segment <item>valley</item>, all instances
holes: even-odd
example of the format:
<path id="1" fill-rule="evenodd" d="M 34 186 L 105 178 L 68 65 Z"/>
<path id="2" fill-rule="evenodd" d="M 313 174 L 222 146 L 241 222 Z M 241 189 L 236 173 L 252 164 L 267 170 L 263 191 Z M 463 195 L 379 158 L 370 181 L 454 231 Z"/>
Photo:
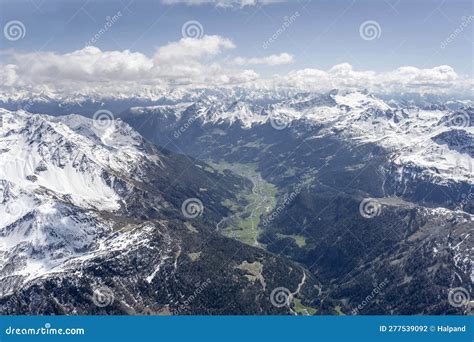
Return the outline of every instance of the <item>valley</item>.
<path id="1" fill-rule="evenodd" d="M 466 237 L 463 225 L 472 226 L 472 203 L 461 199 L 472 191 L 470 168 L 457 161 L 459 147 L 452 151 L 432 137 L 458 128 L 442 124 L 460 116 L 469 118 L 474 116 L 472 109 L 405 108 L 400 104 L 389 104 L 368 93 L 332 91 L 328 94 L 303 94 L 264 107 L 245 100 L 229 103 L 197 103 L 180 112 L 180 117 L 175 119 L 167 114 L 167 127 L 160 124 L 140 130 L 144 136 L 156 143 L 234 170 L 244 176 L 248 171 L 242 169 L 241 164 L 250 165 L 273 189 L 272 211 L 265 213 L 256 208 L 261 217 L 259 226 L 254 219 L 251 203 L 255 203 L 254 194 L 243 196 L 242 202 L 225 202 L 234 214 L 218 223 L 221 232 L 248 244 L 260 246 L 273 253 L 293 260 L 307 267 L 329 293 L 344 304 L 333 304 L 339 314 L 346 314 L 362 300 L 363 293 L 371 291 L 368 284 L 389 279 L 386 293 L 412 293 L 404 297 L 406 304 L 392 303 L 394 297 L 387 295 L 364 307 L 361 313 L 382 314 L 426 310 L 430 312 L 453 311 L 445 301 L 436 302 L 435 297 L 447 297 L 450 279 L 459 267 L 465 270 L 472 264 L 468 249 L 463 248 L 465 264 L 457 266 L 455 259 L 434 257 L 432 245 L 441 245 L 448 249 L 452 239 L 460 243 Z M 138 129 L 144 120 L 155 121 L 161 110 L 159 106 L 150 111 L 140 109 L 140 114 L 123 113 L 123 119 Z M 360 204 L 366 198 L 374 198 L 380 209 L 369 220 L 360 214 Z M 291 117 L 283 129 L 275 129 L 267 118 L 282 112 Z M 170 134 L 190 117 L 196 119 L 178 139 Z M 421 153 L 415 147 L 420 139 L 412 139 L 410 126 L 415 134 L 426 134 Z M 465 210 L 470 213 L 467 217 L 449 211 L 459 205 L 453 203 L 462 203 Z M 457 285 L 468 284 L 471 272 L 462 271 L 463 276 L 456 281 Z M 421 300 L 414 290 L 420 288 L 429 296 Z M 322 304 L 318 297 L 309 306 L 319 308 Z M 439 157 L 441 170 L 433 166 L 433 158 Z M 455 215 L 454 221 L 443 219 L 444 215 Z M 473 129 L 468 125 L 460 128 L 469 131 Z M 391 259 L 399 260 L 393 267 Z M 232 119 L 224 119 L 232 112 Z M 435 269 L 444 274 L 431 273 Z M 406 139 L 399 140 L 402 133 Z"/>
<path id="2" fill-rule="evenodd" d="M 249 164 L 239 164 L 221 163 L 219 164 L 210 164 L 216 169 L 222 172 L 225 170 L 230 170 L 235 173 L 250 180 L 252 183 L 251 193 L 241 195 L 235 203 L 228 203 L 231 201 L 226 201 L 223 205 L 229 205 L 229 210 L 236 211 L 232 215 L 221 220 L 216 226 L 216 230 L 227 236 L 256 247 L 266 247 L 257 241 L 261 233 L 260 223 L 263 217 L 269 214 L 274 208 L 276 204 L 276 187 L 268 182 L 264 181 L 261 175 L 255 171 L 255 165 Z M 239 202 L 248 203 L 243 207 L 239 206 Z"/>
<path id="3" fill-rule="evenodd" d="M 474 316 L 474 137 L 473 0 L 296 1 L 284 0 L 55 0 L 0 0 L 3 29 L 0 68 L 0 316 L 236 316 L 229 321 L 241 322 L 241 316 L 381 316 L 395 322 L 403 316 Z M 277 326 L 271 331 L 238 326 L 224 330 L 222 339 L 213 329 L 190 330 L 186 323 L 179 332 L 146 319 L 155 335 L 178 341 L 181 335 L 190 340 L 276 340 L 291 337 L 306 339 L 327 329 L 299 327 Z M 332 329 L 325 339 L 365 340 L 355 329 Z M 446 325 L 456 318 L 442 317 L 428 324 Z M 127 324 L 107 331 L 109 337 L 125 330 Z M 93 338 L 105 325 L 88 331 L 87 338 Z M 246 317 L 246 322 L 268 318 Z M 127 338 L 134 329 L 116 338 Z M 432 330 L 425 339 L 436 338 Z M 436 336 L 448 338 L 443 330 Z M 320 322 L 316 317 L 303 321 Z"/>
<path id="4" fill-rule="evenodd" d="M 291 314 L 291 304 L 280 307 L 273 306 L 270 300 L 271 291 L 279 286 L 299 290 L 299 300 L 315 296 L 315 279 L 311 278 L 298 286 L 305 270 L 298 264 L 274 255 L 254 246 L 258 241 L 258 223 L 261 213 L 271 207 L 274 199 L 273 189 L 251 168 L 240 165 L 236 168 L 243 176 L 228 170 L 228 165 L 219 170 L 203 162 L 152 145 L 123 121 L 113 121 L 106 127 L 96 125 L 93 120 L 80 116 L 53 117 L 0 110 L 3 125 L 0 129 L 1 160 L 0 210 L 3 214 L 0 227 L 0 314 L 181 314 Z M 222 220 L 236 214 L 239 239 L 229 238 L 214 229 Z M 194 215 L 181 205 L 190 199 L 202 201 L 204 210 Z M 98 293 L 106 293 L 105 303 L 96 304 Z M 205 294 L 195 298 L 196 287 L 200 287 Z M 222 203 L 242 203 L 242 207 L 227 206 Z M 56 144 L 44 144 L 53 140 Z"/>
<path id="5" fill-rule="evenodd" d="M 333 91 L 323 94 L 305 93 L 274 98 L 268 103 L 255 100 L 255 93 L 237 100 L 216 90 L 210 95 L 202 93 L 191 101 L 128 108 L 111 121 L 100 123 L 79 115 L 51 116 L 1 110 L 0 149 L 2 155 L 0 212 L 5 213 L 0 232 L 2 294 L 0 308 L 9 312 L 131 314 L 149 313 L 188 314 L 352 314 L 357 307 L 357 314 L 467 314 L 467 307 L 449 305 L 450 288 L 471 289 L 473 234 L 472 171 L 472 107 L 426 107 L 388 102 L 366 92 Z M 65 291 L 78 291 L 91 295 L 101 285 L 113 290 L 117 305 L 95 308 L 90 295 L 67 297 Z M 384 285 L 374 301 L 360 305 L 379 283 Z M 207 282 L 203 295 L 188 303 L 196 288 Z M 280 299 L 292 298 L 281 305 L 271 301 L 273 290 L 278 289 Z M 32 297 L 51 295 L 52 299 L 32 306 Z M 466 119 L 461 126 L 452 124 L 459 115 Z M 284 128 L 271 122 L 286 117 Z M 16 307 L 11 307 L 11 295 L 17 299 Z"/>

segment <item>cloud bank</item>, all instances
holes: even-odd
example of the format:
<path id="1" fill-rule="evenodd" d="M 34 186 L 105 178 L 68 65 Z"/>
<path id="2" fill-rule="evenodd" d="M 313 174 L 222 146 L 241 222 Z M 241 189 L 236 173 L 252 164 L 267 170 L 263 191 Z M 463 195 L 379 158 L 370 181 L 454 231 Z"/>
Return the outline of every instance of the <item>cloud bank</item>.
<path id="1" fill-rule="evenodd" d="M 294 57 L 287 53 L 282 53 L 278 55 L 271 55 L 266 57 L 260 58 L 248 58 L 238 57 L 234 59 L 233 63 L 237 65 L 266 65 L 273 66 L 277 65 L 290 64 L 294 62 Z"/>
<path id="2" fill-rule="evenodd" d="M 356 70 L 348 63 L 338 64 L 327 70 L 311 68 L 293 70 L 285 74 L 278 74 L 278 65 L 293 63 L 294 59 L 292 55 L 285 53 L 253 58 L 234 57 L 230 55 L 236 46 L 229 38 L 213 35 L 200 38 L 185 38 L 159 47 L 152 56 L 127 50 L 121 51 L 103 51 L 96 47 L 90 46 L 70 53 L 60 54 L 52 52 L 24 53 L 13 51 L 4 51 L 6 63 L 0 64 L 0 93 L 3 98 L 14 98 L 18 92 L 31 92 L 35 93 L 47 91 L 57 94 L 93 94 L 97 96 L 116 96 L 120 94 L 128 96 L 153 89 L 168 89 L 184 86 L 188 87 L 245 86 L 268 88 L 291 88 L 304 91 L 325 91 L 336 88 L 343 89 L 364 89 L 381 94 L 412 92 L 442 94 L 452 94 L 472 96 L 474 82 L 466 76 L 458 75 L 452 67 L 445 65 L 423 69 L 410 66 L 404 66 L 391 71 L 383 72 Z M 251 68 L 271 68 L 275 76 L 263 77 Z"/>

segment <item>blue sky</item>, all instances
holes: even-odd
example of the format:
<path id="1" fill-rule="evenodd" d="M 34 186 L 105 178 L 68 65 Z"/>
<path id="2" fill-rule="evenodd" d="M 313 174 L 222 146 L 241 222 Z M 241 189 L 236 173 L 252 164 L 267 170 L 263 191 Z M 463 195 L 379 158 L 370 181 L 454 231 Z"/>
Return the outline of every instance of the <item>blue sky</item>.
<path id="1" fill-rule="evenodd" d="M 412 66 L 422 69 L 448 65 L 460 75 L 473 75 L 473 21 L 473 2 L 468 0 L 439 1 L 423 0 L 386 0 L 374 1 L 331 0 L 282 2 L 267 4 L 257 0 L 255 4 L 243 6 L 236 0 L 227 6 L 214 2 L 196 5 L 191 3 L 206 0 L 192 0 L 171 4 L 149 0 L 64 1 L 28 0 L 2 0 L 0 9 L 2 26 L 15 19 L 22 22 L 26 31 L 24 38 L 13 41 L 1 36 L 1 47 L 3 51 L 28 52 L 52 52 L 63 54 L 82 49 L 89 40 L 103 27 L 107 19 L 120 11 L 121 18 L 93 44 L 103 51 L 119 51 L 128 50 L 141 53 L 151 58 L 158 48 L 182 39 L 182 25 L 191 20 L 199 21 L 205 35 L 217 35 L 230 40 L 235 47 L 219 52 L 219 57 L 229 61 L 239 56 L 246 60 L 254 58 L 251 68 L 260 75 L 267 77 L 276 74 L 284 75 L 289 72 L 309 68 L 327 70 L 340 63 L 349 63 L 355 70 L 368 70 L 381 73 L 405 66 Z M 360 27 L 365 21 L 375 21 L 380 29 L 377 38 L 370 40 L 361 38 Z M 281 63 L 273 64 L 254 60 L 283 53 L 293 56 L 291 63 Z M 274 42 L 263 48 L 263 44 L 296 12 L 297 17 Z M 461 28 L 449 42 L 445 40 Z M 206 61 L 211 61 L 217 56 L 213 54 Z"/>
<path id="2" fill-rule="evenodd" d="M 42 50 L 65 52 L 80 49 L 101 26 L 107 17 L 121 11 L 124 17 L 96 45 L 103 50 L 131 49 L 151 55 L 156 47 L 181 38 L 181 25 L 188 20 L 196 20 L 201 23 L 206 34 L 216 34 L 233 39 L 241 56 L 262 56 L 269 53 L 289 52 L 295 55 L 295 66 L 326 68 L 338 63 L 347 61 L 364 69 L 386 70 L 405 65 L 425 66 L 429 67 L 444 64 L 452 65 L 456 70 L 466 70 L 472 67 L 472 53 L 473 29 L 467 29 L 445 49 L 440 49 L 440 43 L 456 29 L 467 14 L 474 14 L 472 1 L 418 1 L 414 0 L 396 1 L 305 1 L 228 9 L 217 8 L 212 4 L 196 6 L 162 4 L 156 1 L 80 1 L 76 0 L 60 1 L 9 0 L 2 2 L 2 23 L 19 18 L 27 28 L 27 38 L 18 43 L 2 40 L 2 47 L 23 50 Z M 359 36 L 359 25 L 366 20 L 375 20 L 381 25 L 381 38 L 374 41 L 364 41 Z M 290 16 L 298 11 L 300 16 L 282 36 L 265 51 L 261 45 L 283 24 L 285 16 Z"/>

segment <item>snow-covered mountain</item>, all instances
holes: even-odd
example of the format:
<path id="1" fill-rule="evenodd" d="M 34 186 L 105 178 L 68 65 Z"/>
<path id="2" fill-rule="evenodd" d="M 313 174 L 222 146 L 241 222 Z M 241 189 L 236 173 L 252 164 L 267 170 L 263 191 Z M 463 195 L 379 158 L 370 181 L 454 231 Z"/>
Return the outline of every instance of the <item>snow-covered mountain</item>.
<path id="1" fill-rule="evenodd" d="M 368 306 L 365 313 L 458 313 L 446 301 L 448 288 L 463 286 L 472 278 L 472 213 L 474 110 L 468 103 L 449 104 L 381 98 L 364 91 L 333 91 L 325 93 L 224 90 L 191 90 L 153 101 L 135 102 L 128 99 L 118 105 L 129 107 L 121 113 L 114 113 L 117 120 L 93 120 L 81 115 L 46 115 L 0 109 L 0 309 L 18 313 L 137 313 L 182 312 L 182 303 L 195 289 L 194 283 L 212 278 L 214 292 L 186 310 L 196 313 L 204 306 L 211 313 L 282 313 L 268 301 L 271 290 L 283 283 L 293 291 L 303 287 L 300 297 L 309 306 L 331 314 L 337 305 L 348 311 L 364 294 L 367 276 L 379 281 L 389 277 L 394 295 L 380 298 L 384 308 Z M 246 218 L 244 211 L 260 195 L 274 200 L 280 213 L 263 228 L 258 222 L 269 212 L 259 213 L 252 224 L 259 228 L 252 247 L 225 236 L 216 227 L 237 217 Z M 90 301 L 95 287 L 110 286 L 120 301 L 103 312 Z M 189 198 L 202 201 L 205 213 L 191 222 L 182 212 L 182 204 Z M 359 206 L 363 198 L 376 198 L 379 214 L 370 221 L 361 216 Z M 89 98 L 83 108 L 89 117 L 108 102 Z M 319 282 L 337 298 L 320 302 Z M 256 180 L 267 182 L 267 193 L 256 192 Z M 89 295 L 66 296 L 64 291 L 79 291 Z M 51 300 L 38 304 L 35 299 L 50 296 Z M 53 108 L 56 102 L 49 99 L 42 105 Z M 416 293 L 420 287 L 427 293 L 422 299 Z M 247 167 L 259 177 L 240 172 Z M 234 308 L 224 306 L 232 296 Z M 20 303 L 12 309 L 12 298 Z M 294 305 L 284 312 L 295 313 Z M 202 160 L 216 164 L 216 170 Z"/>
<path id="2" fill-rule="evenodd" d="M 64 264 L 66 260 L 83 255 L 91 251 L 105 233 L 112 229 L 112 222 L 100 218 L 99 213 L 119 211 L 125 204 L 124 199 L 133 189 L 123 179 L 138 180 L 143 173 L 141 166 L 146 158 L 144 140 L 126 124 L 119 121 L 95 122 L 82 116 L 52 117 L 21 112 L 11 112 L 1 109 L 0 114 L 3 124 L 0 128 L 0 179 L 1 184 L 0 217 L 0 248 L 3 258 L 1 270 L 2 278 L 11 280 L 2 282 L 4 292 L 10 291 L 23 282 L 45 274 Z M 153 162 L 159 164 L 159 156 L 154 156 Z"/>
<path id="3" fill-rule="evenodd" d="M 137 107 L 125 111 L 119 116 L 147 138 L 155 143 L 198 158 L 228 165 L 243 164 L 256 169 L 266 181 L 278 187 L 276 219 L 267 221 L 258 240 L 266 249 L 307 265 L 317 277 L 325 282 L 349 308 L 358 303 L 355 298 L 361 289 L 370 292 L 367 282 L 388 279 L 392 284 L 381 304 L 366 309 L 365 313 L 445 313 L 454 311 L 443 303 L 451 287 L 460 286 L 469 290 L 472 277 L 472 235 L 474 210 L 472 159 L 474 107 L 463 101 L 446 104 L 431 101 L 423 96 L 413 99 L 384 99 L 364 91 L 349 91 L 335 90 L 325 94 L 305 93 L 292 94 L 267 103 L 242 97 L 202 97 L 190 103 L 169 104 L 165 106 Z M 375 218 L 361 221 L 360 206 L 364 198 L 372 199 Z M 301 239 L 297 245 L 290 237 Z"/>
<path id="4" fill-rule="evenodd" d="M 406 166 L 413 166 L 421 168 L 426 177 L 436 177 L 436 181 L 461 181 L 473 184 L 472 172 L 473 168 L 472 152 L 474 127 L 474 107 L 464 107 L 454 110 L 449 109 L 445 106 L 429 106 L 421 107 L 394 100 L 387 102 L 365 91 L 340 91 L 334 90 L 327 94 L 301 93 L 270 104 L 264 104 L 249 100 L 206 96 L 194 102 L 148 107 L 135 107 L 121 115 L 125 120 L 140 121 L 140 116 L 145 120 L 160 120 L 160 125 L 157 129 L 163 129 L 162 121 L 166 118 L 168 129 L 178 128 L 188 121 L 203 125 L 231 125 L 236 124 L 247 129 L 260 125 L 272 124 L 277 129 L 284 129 L 298 122 L 304 122 L 309 125 L 322 125 L 323 129 L 318 131 L 316 136 L 327 135 L 335 135 L 358 144 L 374 143 L 387 150 L 392 156 L 393 163 L 402 169 Z M 449 135 L 456 135 L 449 139 Z"/>
<path id="5" fill-rule="evenodd" d="M 235 199 L 235 192 L 247 191 L 247 185 L 239 176 L 220 173 L 205 164 L 157 147 L 149 143 L 127 124 L 120 120 L 94 120 L 75 115 L 57 117 L 0 109 L 1 126 L 0 131 L 0 312 L 32 314 L 150 313 L 201 312 L 204 307 L 211 312 L 226 312 L 227 299 L 219 304 L 205 298 L 196 299 L 195 306 L 183 305 L 184 301 L 196 291 L 196 285 L 213 281 L 215 296 L 225 298 L 229 284 L 239 290 L 254 286 L 238 268 L 240 264 L 256 262 L 271 270 L 272 278 L 267 280 L 268 288 L 257 289 L 259 299 L 242 292 L 232 297 L 235 302 L 254 302 L 249 306 L 242 305 L 241 313 L 271 312 L 275 309 L 266 298 L 277 284 L 288 282 L 288 287 L 298 287 L 288 276 L 291 272 L 299 279 L 305 271 L 288 260 L 276 260 L 268 254 L 215 234 L 214 226 L 229 210 L 220 203 Z M 205 212 L 198 212 L 191 223 L 182 206 L 188 198 L 206 203 Z M 110 305 L 97 304 L 97 293 L 105 288 L 112 294 Z M 222 276 L 234 273 L 231 283 Z M 308 279 L 306 286 L 313 286 L 315 279 Z M 208 245 L 214 239 L 219 242 Z"/>

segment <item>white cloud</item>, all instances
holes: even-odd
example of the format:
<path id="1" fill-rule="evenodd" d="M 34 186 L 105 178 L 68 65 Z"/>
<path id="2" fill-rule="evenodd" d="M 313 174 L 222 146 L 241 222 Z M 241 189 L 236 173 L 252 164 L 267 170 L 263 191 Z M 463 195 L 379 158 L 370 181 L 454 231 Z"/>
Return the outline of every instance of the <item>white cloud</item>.
<path id="1" fill-rule="evenodd" d="M 170 43 L 158 49 L 153 58 L 154 66 L 154 72 L 149 76 L 163 80 L 171 84 L 193 84 L 191 83 L 205 84 L 215 78 L 218 84 L 218 78 L 214 76 L 218 74 L 223 83 L 227 83 L 226 80 L 235 79 L 232 77 L 226 78 L 226 71 L 222 69 L 220 64 L 209 60 L 226 50 L 235 48 L 234 44 L 228 39 L 218 36 L 205 36 L 199 39 L 197 38 L 183 38 L 179 41 Z M 239 72 L 235 72 L 235 77 L 239 78 Z"/>
<path id="2" fill-rule="evenodd" d="M 4 64 L 0 64 L 0 96 L 14 98 L 18 92 L 45 90 L 64 95 L 73 93 L 92 94 L 102 96 L 121 94 L 127 96 L 145 93 L 151 89 L 185 86 L 196 87 L 206 87 L 232 85 L 259 87 L 287 87 L 304 91 L 326 91 L 334 88 L 351 89 L 366 89 L 375 93 L 400 93 L 404 92 L 449 93 L 472 96 L 473 82 L 470 78 L 459 75 L 448 65 L 424 69 L 408 66 L 385 72 L 378 72 L 367 70 L 356 70 L 348 63 L 338 64 L 326 70 L 313 68 L 297 69 L 285 74 L 277 74 L 269 78 L 263 78 L 247 66 L 279 65 L 293 62 L 293 56 L 287 53 L 259 58 L 233 58 L 223 52 L 231 51 L 235 46 L 231 40 L 218 36 L 205 36 L 201 38 L 184 38 L 176 42 L 171 42 L 158 48 L 153 56 L 127 50 L 121 51 L 104 51 L 90 46 L 70 53 L 60 54 L 51 52 L 23 53 L 12 51 L 4 52 Z"/>
<path id="3" fill-rule="evenodd" d="M 25 83 L 30 82 L 55 82 L 56 80 L 65 81 L 81 81 L 98 82 L 108 80 L 133 80 L 139 77 L 145 77 L 153 67 L 153 62 L 145 55 L 127 50 L 121 51 L 102 51 L 95 47 L 89 46 L 79 50 L 61 55 L 49 52 L 43 53 L 13 53 L 11 56 L 16 67 L 16 72 Z"/>
<path id="4" fill-rule="evenodd" d="M 0 65 L 1 66 L 0 71 L 0 81 L 2 85 L 9 87 L 13 86 L 18 80 L 18 76 L 16 70 L 17 70 L 17 66 L 12 64 L 9 64 L 5 65 Z"/>
<path id="5" fill-rule="evenodd" d="M 326 71 L 318 69 L 308 68 L 289 72 L 285 77 L 281 78 L 277 77 L 277 82 L 288 86 L 304 89 L 325 90 L 336 88 L 365 88 L 377 79 L 375 73 L 371 71 L 354 71 L 352 66 L 347 63 L 342 63 L 334 66 Z"/>
<path id="6" fill-rule="evenodd" d="M 170 43 L 158 49 L 154 57 L 158 62 L 165 61 L 181 61 L 184 59 L 192 59 L 201 58 L 205 56 L 214 56 L 220 53 L 225 49 L 231 49 L 236 47 L 229 39 L 218 36 L 205 36 L 201 39 L 195 38 L 183 38 L 179 41 Z"/>
<path id="7" fill-rule="evenodd" d="M 266 57 L 260 58 L 248 58 L 238 57 L 233 60 L 233 63 L 237 65 L 268 65 L 273 66 L 277 65 L 290 64 L 294 62 L 293 56 L 287 53 L 282 53 L 278 55 L 271 55 Z"/>
<path id="8" fill-rule="evenodd" d="M 101 51 L 98 47 L 89 46 L 71 53 L 59 54 L 50 52 L 32 53 L 22 53 L 12 52 L 8 55 L 13 63 L 1 67 L 0 80 L 4 86 L 26 86 L 38 84 L 43 84 L 59 88 L 88 87 L 106 82 L 134 82 L 140 84 L 153 84 L 166 85 L 211 82 L 211 78 L 215 75 L 225 76 L 226 71 L 219 64 L 209 60 L 218 55 L 224 50 L 234 48 L 234 44 L 228 39 L 218 36 L 205 36 L 201 38 L 183 38 L 179 41 L 170 43 L 159 48 L 152 58 L 140 53 L 127 50 L 121 51 Z M 232 75 L 225 79 L 229 80 L 248 79 L 250 73 L 245 70 L 232 71 Z"/>
<path id="9" fill-rule="evenodd" d="M 335 88 L 366 89 L 376 93 L 394 93 L 411 92 L 434 93 L 449 93 L 468 94 L 472 89 L 472 80 L 466 77 L 462 77 L 455 72 L 450 66 L 440 66 L 428 69 L 421 69 L 410 66 L 401 67 L 392 71 L 378 73 L 374 71 L 356 71 L 349 63 L 342 63 L 334 66 L 327 71 L 323 70 L 310 68 L 291 71 L 287 75 L 274 77 L 272 82 L 280 86 L 284 86 L 317 91 L 322 91 Z"/>
<path id="10" fill-rule="evenodd" d="M 386 74 L 388 81 L 396 86 L 412 88 L 429 87 L 427 88 L 433 87 L 446 88 L 452 86 L 459 78 L 459 77 L 452 67 L 445 65 L 427 69 L 419 69 L 415 67 L 401 67 L 394 71 Z"/>

